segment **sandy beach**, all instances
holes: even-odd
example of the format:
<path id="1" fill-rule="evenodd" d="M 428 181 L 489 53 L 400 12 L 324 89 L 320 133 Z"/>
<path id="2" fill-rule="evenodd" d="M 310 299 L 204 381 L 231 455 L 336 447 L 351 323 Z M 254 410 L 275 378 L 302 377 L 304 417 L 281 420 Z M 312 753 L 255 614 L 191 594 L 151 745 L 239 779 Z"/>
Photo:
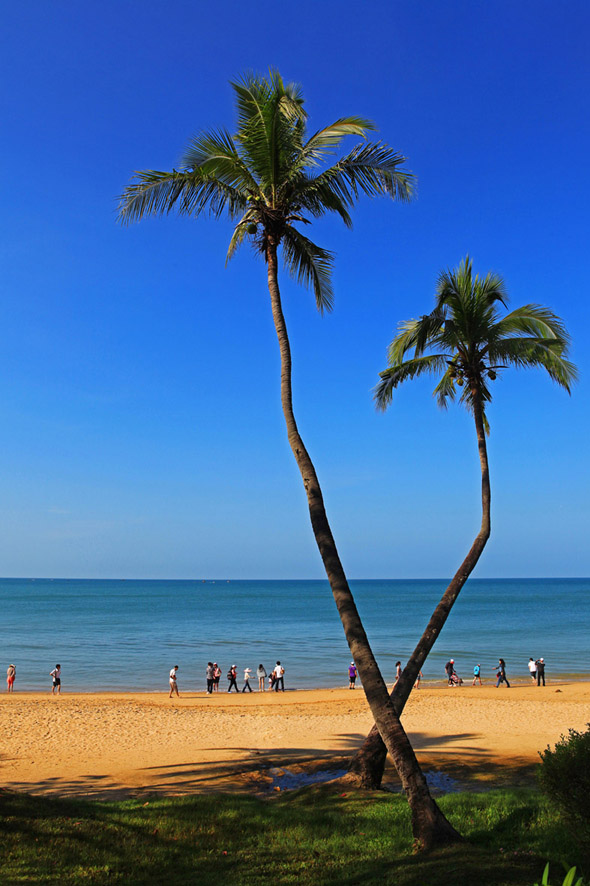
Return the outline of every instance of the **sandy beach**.
<path id="1" fill-rule="evenodd" d="M 269 788 L 271 768 L 283 766 L 295 771 L 342 766 L 345 758 L 357 747 L 373 723 L 362 690 L 332 689 L 241 695 L 188 693 L 174 700 L 163 694 L 62 694 L 16 693 L 0 697 L 0 733 L 2 737 L 0 780 L 4 787 L 41 794 L 111 798 L 149 794 L 185 794 L 208 791 L 261 791 Z M 550 683 L 545 688 L 524 684 L 498 689 L 492 684 L 458 689 L 424 687 L 412 694 L 402 718 L 424 768 L 448 772 L 466 788 L 480 788 L 483 781 L 519 780 L 538 760 L 538 751 L 559 739 L 569 728 L 584 729 L 590 718 L 590 683 Z"/>

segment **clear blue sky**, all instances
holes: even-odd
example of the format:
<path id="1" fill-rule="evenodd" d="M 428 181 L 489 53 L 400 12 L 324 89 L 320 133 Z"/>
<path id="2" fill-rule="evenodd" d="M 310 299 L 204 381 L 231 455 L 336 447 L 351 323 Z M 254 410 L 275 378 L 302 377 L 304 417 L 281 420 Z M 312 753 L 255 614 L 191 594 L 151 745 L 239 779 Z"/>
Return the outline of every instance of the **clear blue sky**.
<path id="1" fill-rule="evenodd" d="M 508 371 L 494 386 L 490 446 L 493 492 L 493 530 L 478 576 L 590 575 L 588 536 L 589 338 L 588 198 L 590 145 L 588 116 L 590 8 L 586 1 L 400 2 L 198 3 L 193 0 L 89 0 L 83 4 L 24 0 L 4 6 L 0 58 L 2 273 L 0 574 L 13 576 L 309 578 L 323 575 L 310 530 L 303 490 L 285 438 L 279 401 L 277 348 L 271 321 L 263 264 L 246 249 L 225 269 L 229 222 L 153 219 L 126 229 L 115 224 L 115 201 L 136 168 L 172 168 L 190 136 L 202 128 L 234 125 L 230 79 L 249 69 L 265 72 L 270 66 L 303 85 L 312 129 L 350 113 L 375 119 L 381 138 L 406 155 L 419 181 L 419 199 L 408 207 L 384 200 L 359 203 L 352 233 L 332 219 L 313 226 L 315 241 L 337 253 L 335 312 L 321 319 L 308 292 L 283 279 L 284 303 L 293 344 L 295 408 L 317 466 L 342 558 L 350 577 L 438 577 L 453 574 L 479 526 L 479 477 L 473 423 L 459 407 L 438 411 L 427 380 L 405 386 L 386 415 L 375 414 L 370 395 L 397 323 L 430 310 L 437 273 L 471 253 L 478 271 L 496 270 L 505 277 L 513 306 L 533 301 L 549 305 L 564 318 L 574 338 L 573 356 L 582 374 L 571 399 L 540 373 Z"/>

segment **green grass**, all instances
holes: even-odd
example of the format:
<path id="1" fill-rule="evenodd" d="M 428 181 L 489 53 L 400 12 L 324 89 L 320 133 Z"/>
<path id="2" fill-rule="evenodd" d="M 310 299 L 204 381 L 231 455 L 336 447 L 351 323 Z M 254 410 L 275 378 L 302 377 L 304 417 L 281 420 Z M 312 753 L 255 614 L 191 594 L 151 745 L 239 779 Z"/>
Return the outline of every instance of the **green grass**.
<path id="1" fill-rule="evenodd" d="M 257 886 L 287 884 L 302 886 L 387 884 L 405 886 L 528 886 L 540 879 L 546 861 L 579 863 L 579 851 L 566 830 L 539 794 L 531 790 L 505 790 L 486 793 L 449 795 L 439 801 L 446 815 L 470 842 L 428 855 L 413 854 L 408 809 L 405 798 L 381 793 L 341 792 L 328 785 L 276 796 L 267 801 L 248 796 L 215 795 L 102 803 L 38 798 L 4 791 L 0 793 L 0 884 L 150 884 L 214 886 Z"/>

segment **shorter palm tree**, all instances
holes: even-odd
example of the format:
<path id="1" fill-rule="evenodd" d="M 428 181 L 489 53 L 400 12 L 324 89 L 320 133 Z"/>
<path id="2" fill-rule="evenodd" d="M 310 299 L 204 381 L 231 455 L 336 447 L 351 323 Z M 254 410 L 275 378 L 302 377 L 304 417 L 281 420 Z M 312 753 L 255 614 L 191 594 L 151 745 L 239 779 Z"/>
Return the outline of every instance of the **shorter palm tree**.
<path id="1" fill-rule="evenodd" d="M 475 567 L 489 538 L 491 529 L 491 495 L 486 438 L 489 428 L 485 407 L 491 400 L 490 385 L 505 368 L 544 368 L 552 379 L 569 393 L 577 374 L 575 366 L 567 360 L 569 337 L 562 321 L 550 309 L 532 303 L 500 317 L 498 307 L 508 305 L 504 282 L 499 275 L 490 272 L 483 278 L 473 274 L 472 263 L 467 256 L 458 269 L 444 271 L 439 278 L 434 309 L 430 314 L 402 323 L 389 349 L 389 364 L 375 390 L 377 408 L 384 410 L 390 405 L 394 389 L 407 380 L 429 373 L 442 374 L 434 392 L 441 408 L 457 398 L 474 416 L 481 468 L 482 514 L 481 527 L 466 557 L 444 593 L 391 695 L 399 717 L 425 660 L 440 633 L 459 593 Z M 350 771 L 365 787 L 379 787 L 381 780 L 387 751 L 375 727 L 351 763 Z"/>

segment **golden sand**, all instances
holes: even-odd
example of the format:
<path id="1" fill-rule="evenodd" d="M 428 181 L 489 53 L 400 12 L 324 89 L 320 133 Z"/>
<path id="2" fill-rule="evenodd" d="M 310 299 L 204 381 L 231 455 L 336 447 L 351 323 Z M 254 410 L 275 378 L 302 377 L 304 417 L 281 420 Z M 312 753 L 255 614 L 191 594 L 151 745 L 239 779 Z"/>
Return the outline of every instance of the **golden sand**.
<path id="1" fill-rule="evenodd" d="M 281 766 L 292 768 L 323 766 L 341 760 L 357 748 L 373 723 L 361 688 L 241 695 L 188 693 L 172 700 L 165 694 L 46 694 L 18 692 L 0 697 L 0 781 L 4 787 L 38 793 L 103 798 L 151 793 L 177 794 L 224 790 L 258 790 L 268 782 L 268 767 Z M 569 728 L 584 729 L 590 718 L 590 683 L 554 683 L 539 688 L 526 684 L 503 687 L 422 688 L 413 692 L 402 718 L 423 767 L 452 772 L 468 788 L 485 776 L 496 780 L 538 762 L 538 752 L 559 739 Z"/>

